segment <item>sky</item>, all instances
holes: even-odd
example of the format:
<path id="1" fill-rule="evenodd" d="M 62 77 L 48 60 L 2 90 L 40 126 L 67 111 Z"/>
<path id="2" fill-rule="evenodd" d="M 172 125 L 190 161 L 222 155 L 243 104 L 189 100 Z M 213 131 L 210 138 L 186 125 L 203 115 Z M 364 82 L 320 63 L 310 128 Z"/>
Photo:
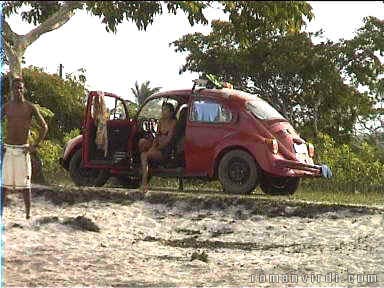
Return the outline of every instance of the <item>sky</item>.
<path id="1" fill-rule="evenodd" d="M 40 67 L 49 73 L 57 73 L 59 64 L 63 64 L 65 73 L 71 73 L 81 68 L 86 68 L 87 89 L 114 93 L 126 99 L 134 100 L 131 90 L 136 80 L 140 83 L 149 80 L 152 87 L 161 87 L 162 91 L 178 89 L 187 89 L 192 87 L 192 80 L 198 77 L 197 73 L 186 72 L 180 75 L 179 71 L 185 61 L 186 54 L 176 53 L 170 43 L 189 33 L 200 32 L 206 34 L 211 30 L 209 25 L 197 25 L 191 26 L 182 12 L 176 15 L 164 14 L 155 18 L 155 22 L 144 31 L 138 31 L 134 23 L 126 21 L 119 25 L 116 34 L 106 32 L 105 28 L 98 17 L 89 15 L 84 11 L 79 11 L 66 24 L 57 30 L 44 34 L 26 50 L 25 56 L 26 66 L 32 65 Z M 353 37 L 356 30 L 362 25 L 364 16 L 374 16 L 384 20 L 384 3 L 380 1 L 365 2 L 361 1 L 329 1 L 317 2 L 308 1 L 312 6 L 315 17 L 307 26 L 306 31 L 316 31 L 323 28 L 325 37 L 330 40 L 349 39 Z M 31 30 L 34 26 L 21 21 L 21 17 L 13 16 L 7 20 L 13 30 L 19 34 L 24 34 Z M 216 8 L 211 8 L 205 12 L 208 20 L 219 19 L 226 20 L 227 16 Z"/>

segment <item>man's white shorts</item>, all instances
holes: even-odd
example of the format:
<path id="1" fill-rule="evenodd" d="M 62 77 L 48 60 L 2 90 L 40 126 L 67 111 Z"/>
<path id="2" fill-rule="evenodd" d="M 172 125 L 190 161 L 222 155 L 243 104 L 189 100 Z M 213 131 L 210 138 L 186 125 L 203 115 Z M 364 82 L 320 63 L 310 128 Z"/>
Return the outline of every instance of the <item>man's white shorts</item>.
<path id="1" fill-rule="evenodd" d="M 27 189 L 31 187 L 31 160 L 29 152 L 27 152 L 28 144 L 22 145 L 16 145 L 4 144 L 5 149 L 5 153 L 3 156 L 2 170 L 3 174 L 3 187 L 10 189 Z"/>

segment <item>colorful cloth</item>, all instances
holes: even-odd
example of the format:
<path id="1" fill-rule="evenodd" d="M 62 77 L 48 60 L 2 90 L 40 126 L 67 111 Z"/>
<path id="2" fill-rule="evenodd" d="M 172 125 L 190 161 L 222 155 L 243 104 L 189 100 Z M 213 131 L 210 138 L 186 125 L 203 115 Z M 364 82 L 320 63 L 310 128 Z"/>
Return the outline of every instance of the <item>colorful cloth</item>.
<path id="1" fill-rule="evenodd" d="M 96 128 L 96 135 L 95 142 L 97 146 L 98 149 L 104 150 L 104 157 L 107 157 L 108 149 L 108 139 L 107 122 L 109 118 L 109 117 L 105 103 L 104 98 L 104 93 L 102 92 L 98 92 L 98 96 L 95 97 L 94 101 L 94 113 Z"/>

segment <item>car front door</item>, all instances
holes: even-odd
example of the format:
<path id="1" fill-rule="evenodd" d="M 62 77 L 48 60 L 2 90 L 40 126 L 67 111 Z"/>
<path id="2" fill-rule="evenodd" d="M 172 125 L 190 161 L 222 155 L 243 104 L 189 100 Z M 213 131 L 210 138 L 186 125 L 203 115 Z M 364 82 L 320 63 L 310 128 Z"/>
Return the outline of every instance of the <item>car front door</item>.
<path id="1" fill-rule="evenodd" d="M 97 167 L 100 165 L 113 165 L 117 164 L 116 159 L 117 154 L 125 153 L 127 150 L 128 139 L 131 132 L 131 122 L 129 118 L 128 111 L 124 100 L 114 95 L 106 93 L 92 93 L 88 101 L 91 101 L 87 112 L 88 116 L 85 125 L 86 131 L 83 143 L 83 157 L 85 164 L 89 167 Z"/>

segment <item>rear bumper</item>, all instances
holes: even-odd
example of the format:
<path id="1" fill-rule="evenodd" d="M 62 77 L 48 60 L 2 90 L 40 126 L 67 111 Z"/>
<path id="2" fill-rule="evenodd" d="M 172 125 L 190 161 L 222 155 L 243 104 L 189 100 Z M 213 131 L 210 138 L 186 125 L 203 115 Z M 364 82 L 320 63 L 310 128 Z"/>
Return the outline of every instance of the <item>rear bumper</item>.
<path id="1" fill-rule="evenodd" d="M 331 178 L 332 177 L 332 173 L 330 169 L 327 165 L 313 165 L 299 162 L 290 160 L 280 159 L 275 162 L 276 167 L 281 168 L 287 168 L 302 171 L 308 173 L 304 173 L 308 176 L 317 177 Z"/>

